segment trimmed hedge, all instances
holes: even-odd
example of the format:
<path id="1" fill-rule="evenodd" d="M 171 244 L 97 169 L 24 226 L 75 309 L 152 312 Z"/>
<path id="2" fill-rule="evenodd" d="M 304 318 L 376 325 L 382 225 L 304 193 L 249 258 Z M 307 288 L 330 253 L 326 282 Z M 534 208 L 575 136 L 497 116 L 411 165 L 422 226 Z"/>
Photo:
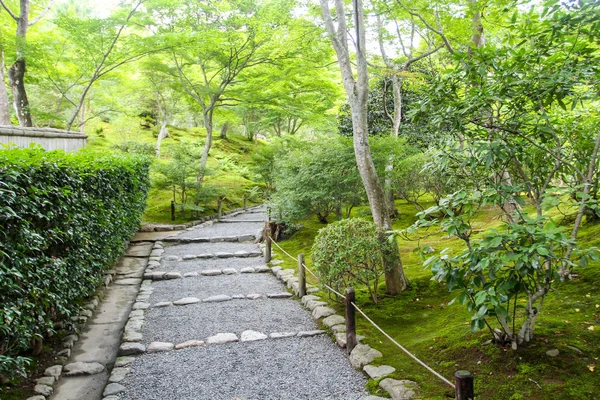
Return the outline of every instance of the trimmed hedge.
<path id="1" fill-rule="evenodd" d="M 83 152 L 68 154 L 60 151 L 46 152 L 40 149 L 13 150 L 0 150 L 0 374 L 8 378 L 17 373 L 23 373 L 23 359 L 16 356 L 30 348 L 33 340 L 42 338 L 53 331 L 54 321 L 65 320 L 79 311 L 78 301 L 93 294 L 103 280 L 103 271 L 111 266 L 124 252 L 124 244 L 139 228 L 149 186 L 148 176 L 150 160 L 144 157 Z"/>

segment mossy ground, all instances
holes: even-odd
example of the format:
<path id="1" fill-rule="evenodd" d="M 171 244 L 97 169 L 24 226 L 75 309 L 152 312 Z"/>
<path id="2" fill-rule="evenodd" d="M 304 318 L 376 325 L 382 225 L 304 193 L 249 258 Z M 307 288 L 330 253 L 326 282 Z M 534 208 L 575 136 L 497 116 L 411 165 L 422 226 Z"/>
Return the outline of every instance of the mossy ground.
<path id="1" fill-rule="evenodd" d="M 600 319 L 600 267 L 597 263 L 577 271 L 579 278 L 566 282 L 555 282 L 554 289 L 547 297 L 537 323 L 534 340 L 515 351 L 492 344 L 482 345 L 491 337 L 488 331 L 472 333 L 469 324 L 471 316 L 461 304 L 447 305 L 455 298 L 443 285 L 431 280 L 432 273 L 423 267 L 417 246 L 430 245 L 437 251 L 447 248 L 454 252 L 462 247 L 460 241 L 445 238 L 443 232 L 428 232 L 429 236 L 419 241 L 399 238 L 405 273 L 412 283 L 411 289 L 397 296 L 386 296 L 381 287 L 380 300 L 376 306 L 370 302 L 366 290 L 357 289 L 357 303 L 369 316 L 396 340 L 437 371 L 452 381 L 455 371 L 467 369 L 475 374 L 475 395 L 481 399 L 498 400 L 537 399 L 600 399 Z M 451 389 L 407 356 L 363 318 L 357 318 L 358 334 L 366 336 L 365 342 L 385 354 L 375 363 L 390 365 L 397 369 L 392 378 L 409 379 L 419 382 L 423 399 L 446 399 L 454 396 Z M 306 253 L 307 265 L 311 266 L 310 251 L 314 237 L 322 226 L 314 217 L 301 222 L 305 226 L 289 239 L 279 244 L 294 257 L 301 252 Z M 501 225 L 497 210 L 485 209 L 477 216 L 476 223 L 481 235 L 487 229 Z M 600 245 L 600 225 L 583 225 L 579 238 L 581 247 Z M 404 202 L 396 202 L 401 213 L 393 226 L 397 229 L 404 229 L 416 220 L 414 207 Z M 296 268 L 296 262 L 281 254 L 284 268 Z M 377 382 L 371 381 L 368 386 L 376 394 L 383 395 L 377 389 Z M 550 357 L 545 352 L 557 348 L 561 353 L 556 357 Z M 365 214 L 365 208 L 358 208 L 352 213 L 356 216 Z M 342 306 L 331 301 L 343 313 Z"/>
<path id="2" fill-rule="evenodd" d="M 255 165 L 252 156 L 258 146 L 264 146 L 263 142 L 254 143 L 249 141 L 242 135 L 230 133 L 226 139 L 222 139 L 215 133 L 207 167 L 212 173 L 205 177 L 204 184 L 212 187 L 221 194 L 225 195 L 223 210 L 242 207 L 245 190 L 260 185 L 255 179 L 252 169 Z M 124 143 L 134 141 L 140 145 L 152 148 L 156 145 L 157 127 L 150 129 L 145 129 L 139 124 L 139 120 L 133 119 L 123 126 L 127 128 L 118 128 L 118 123 L 107 123 L 97 122 L 87 128 L 88 142 L 88 147 L 95 150 L 118 151 L 117 147 Z M 145 222 L 168 223 L 181 223 L 195 219 L 199 216 L 217 213 L 217 204 L 216 195 L 209 198 L 200 205 L 203 210 L 193 215 L 190 210 L 181 212 L 178 206 L 175 221 L 171 221 L 170 205 L 173 198 L 172 188 L 159 188 L 155 184 L 149 193 L 146 211 L 143 218 Z M 161 162 L 169 162 L 169 152 L 172 146 L 178 143 L 185 142 L 203 145 L 206 137 L 206 131 L 202 128 L 193 128 L 183 129 L 169 126 L 169 137 L 163 139 L 161 146 Z M 151 173 L 152 180 L 156 181 L 156 173 L 153 169 Z M 261 202 L 260 198 L 256 197 L 250 200 Z M 249 206 L 255 203 L 248 201 Z"/>

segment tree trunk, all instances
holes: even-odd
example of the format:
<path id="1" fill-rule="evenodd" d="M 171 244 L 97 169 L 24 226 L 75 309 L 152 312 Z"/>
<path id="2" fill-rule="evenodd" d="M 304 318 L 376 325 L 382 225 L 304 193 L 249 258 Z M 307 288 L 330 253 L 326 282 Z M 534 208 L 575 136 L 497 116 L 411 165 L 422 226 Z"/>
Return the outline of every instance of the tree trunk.
<path id="1" fill-rule="evenodd" d="M 213 109 L 209 108 L 203 112 L 204 122 L 207 133 L 206 139 L 202 155 L 201 156 L 198 175 L 197 180 L 198 184 L 202 184 L 205 175 L 205 171 L 208 158 L 210 150 L 212 145 L 213 123 Z"/>
<path id="2" fill-rule="evenodd" d="M 220 138 L 223 139 L 227 139 L 228 123 L 224 123 L 222 127 L 220 133 Z"/>
<path id="3" fill-rule="evenodd" d="M 11 125 L 10 112 L 10 107 L 6 84 L 5 73 L 4 75 L 5 67 L 4 51 L 0 50 L 0 125 Z"/>
<path id="4" fill-rule="evenodd" d="M 367 106 L 368 90 L 368 76 L 366 52 L 366 37 L 364 23 L 363 0 L 353 0 L 356 33 L 357 51 L 357 80 L 355 80 L 347 44 L 346 17 L 343 0 L 335 0 L 338 23 L 337 32 L 331 18 L 328 0 L 321 0 L 321 7 L 324 20 L 339 62 L 343 81 L 351 109 L 353 129 L 353 138 L 355 154 L 358 169 L 366 191 L 374 221 L 381 235 L 385 236 L 383 231 L 390 230 L 392 226 L 383 189 L 376 172 L 371 153 L 368 138 Z M 390 294 L 397 294 L 407 287 L 407 283 L 399 254 L 399 247 L 395 246 L 387 246 L 390 256 L 386 257 L 385 264 L 386 292 Z"/>
<path id="5" fill-rule="evenodd" d="M 26 69 L 26 64 L 25 59 L 14 61 L 16 62 L 9 68 L 9 80 L 13 94 L 14 106 L 20 126 L 27 127 L 32 127 L 33 125 L 30 113 L 29 104 L 24 83 L 24 77 Z"/>
<path id="6" fill-rule="evenodd" d="M 158 158 L 160 157 L 161 145 L 162 140 L 166 137 L 167 137 L 169 133 L 168 134 L 167 122 L 166 118 L 163 118 L 157 140 L 155 156 Z"/>

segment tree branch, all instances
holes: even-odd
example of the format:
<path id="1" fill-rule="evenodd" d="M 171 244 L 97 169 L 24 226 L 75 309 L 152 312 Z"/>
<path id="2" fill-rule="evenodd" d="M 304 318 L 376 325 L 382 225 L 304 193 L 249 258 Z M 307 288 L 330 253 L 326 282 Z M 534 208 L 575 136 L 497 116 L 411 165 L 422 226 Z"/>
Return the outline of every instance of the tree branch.
<path id="1" fill-rule="evenodd" d="M 4 0 L 0 0 L 0 3 L 2 6 L 15 21 L 18 21 L 19 19 L 10 9 L 6 4 Z"/>
<path id="2" fill-rule="evenodd" d="M 55 1 L 56 0 L 51 0 L 47 6 L 40 14 L 40 15 L 30 22 L 29 23 L 28 25 L 31 26 L 37 23 L 38 22 L 46 15 L 53 5 Z"/>

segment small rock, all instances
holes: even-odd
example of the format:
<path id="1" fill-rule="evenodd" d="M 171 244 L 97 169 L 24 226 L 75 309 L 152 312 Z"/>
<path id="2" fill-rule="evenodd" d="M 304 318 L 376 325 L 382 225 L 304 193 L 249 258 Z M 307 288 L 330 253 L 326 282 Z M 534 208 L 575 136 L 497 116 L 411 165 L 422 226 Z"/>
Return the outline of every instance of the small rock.
<path id="1" fill-rule="evenodd" d="M 368 396 L 360 399 L 358 400 L 388 400 L 388 399 L 377 396 Z M 102 399 L 105 400 L 107 399 Z"/>
<path id="2" fill-rule="evenodd" d="M 119 352 L 118 354 L 122 356 L 133 355 L 144 353 L 146 349 L 146 347 L 140 343 L 128 342 L 123 342 L 119 348 Z"/>
<path id="3" fill-rule="evenodd" d="M 393 400 L 411 400 L 417 397 L 418 386 L 417 383 L 409 380 L 398 380 L 387 378 L 379 382 L 379 386 L 384 390 L 388 392 Z"/>
<path id="4" fill-rule="evenodd" d="M 582 350 L 581 350 L 578 348 L 574 346 L 568 345 L 567 344 L 567 348 L 568 348 L 574 352 L 578 354 L 583 354 Z"/>
<path id="5" fill-rule="evenodd" d="M 311 311 L 313 311 L 318 307 L 327 305 L 327 303 L 323 301 L 308 301 L 306 305 L 307 308 Z"/>
<path id="6" fill-rule="evenodd" d="M 68 348 L 72 348 L 74 344 L 78 339 L 78 336 L 74 334 L 66 336 L 63 340 L 63 347 Z"/>
<path id="7" fill-rule="evenodd" d="M 173 343 L 161 342 L 154 342 L 150 343 L 146 350 L 147 353 L 153 353 L 160 352 L 169 351 L 173 350 L 174 346 L 174 344 Z"/>
<path id="8" fill-rule="evenodd" d="M 242 294 L 237 294 L 239 295 L 233 295 L 232 298 L 233 299 L 239 300 L 247 298 L 246 297 L 246 296 Z"/>
<path id="9" fill-rule="evenodd" d="M 61 374 L 63 369 L 62 365 L 54 365 L 56 366 L 49 367 L 45 369 L 44 374 L 46 376 L 53 376 L 57 381 Z"/>
<path id="10" fill-rule="evenodd" d="M 347 338 L 346 333 L 338 333 L 334 335 L 336 336 L 335 337 L 337 345 L 341 348 L 346 348 L 347 342 Z"/>
<path id="11" fill-rule="evenodd" d="M 46 377 L 39 378 L 35 380 L 36 383 L 41 385 L 52 386 L 53 386 L 56 380 L 54 377 L 50 376 L 46 376 Z"/>
<path id="12" fill-rule="evenodd" d="M 168 307 L 173 306 L 173 302 L 160 302 L 158 303 L 157 303 L 153 306 L 156 308 Z"/>
<path id="13" fill-rule="evenodd" d="M 132 364 L 135 359 L 134 357 L 130 357 L 124 356 L 126 357 L 119 357 L 117 358 L 115 363 L 115 367 L 124 367 L 129 365 Z"/>
<path id="14" fill-rule="evenodd" d="M 54 389 L 50 386 L 38 384 L 39 385 L 35 385 L 34 390 L 34 392 L 39 394 L 43 396 L 49 396 L 52 394 L 53 390 Z"/>
<path id="15" fill-rule="evenodd" d="M 313 330 L 311 331 L 304 331 L 298 332 L 297 337 L 310 337 L 319 335 L 327 333 L 323 330 Z"/>
<path id="16" fill-rule="evenodd" d="M 169 280 L 174 279 L 181 279 L 182 277 L 181 273 L 177 272 L 169 272 L 165 274 L 165 279 Z"/>
<path id="17" fill-rule="evenodd" d="M 114 283 L 115 285 L 128 286 L 133 286 L 141 284 L 141 281 L 143 281 L 139 278 L 130 278 L 128 279 L 123 279 L 115 280 Z"/>
<path id="18" fill-rule="evenodd" d="M 362 368 L 367 374 L 370 378 L 375 380 L 383 377 L 387 375 L 391 374 L 397 370 L 393 367 L 385 365 L 380 366 L 366 365 Z"/>
<path id="19" fill-rule="evenodd" d="M 311 294 L 319 292 L 320 289 L 318 287 L 312 286 L 308 286 L 306 291 L 307 291 L 308 294 Z"/>
<path id="20" fill-rule="evenodd" d="M 134 310 L 130 312 L 129 317 L 130 318 L 132 318 L 142 316 L 144 315 L 144 311 L 142 310 Z"/>
<path id="21" fill-rule="evenodd" d="M 258 267 L 254 267 L 256 273 L 265 273 L 270 271 L 270 269 L 266 266 L 256 266 Z"/>
<path id="22" fill-rule="evenodd" d="M 321 299 L 320 297 L 312 295 L 306 295 L 302 297 L 301 301 L 304 306 L 306 306 L 309 301 L 320 301 Z"/>
<path id="23" fill-rule="evenodd" d="M 244 258 L 248 257 L 249 256 L 249 252 L 245 251 L 236 251 L 238 252 L 234 252 L 235 257 Z"/>
<path id="24" fill-rule="evenodd" d="M 339 315 L 334 315 L 329 316 L 322 320 L 323 324 L 330 328 L 336 325 L 343 324 L 345 324 L 345 318 Z"/>
<path id="25" fill-rule="evenodd" d="M 134 310 L 145 310 L 149 308 L 150 306 L 150 304 L 145 302 L 135 302 L 132 308 Z"/>
<path id="26" fill-rule="evenodd" d="M 246 296 L 247 299 L 252 300 L 256 300 L 264 298 L 264 296 L 260 294 L 250 294 Z"/>
<path id="27" fill-rule="evenodd" d="M 184 260 L 193 260 L 197 258 L 197 256 L 196 255 L 188 254 L 189 255 L 185 255 L 181 258 Z"/>
<path id="28" fill-rule="evenodd" d="M 262 340 L 267 339 L 268 336 L 260 332 L 249 330 L 247 330 L 241 333 L 241 342 L 246 342 Z"/>
<path id="29" fill-rule="evenodd" d="M 214 254 L 206 253 L 202 254 L 197 255 L 197 258 L 202 259 L 209 259 L 214 257 Z"/>
<path id="30" fill-rule="evenodd" d="M 367 345 L 357 344 L 355 348 L 352 351 L 349 358 L 351 363 L 354 368 L 361 368 L 366 365 L 372 362 L 375 358 L 382 357 L 382 353 L 374 349 Z"/>
<path id="31" fill-rule="evenodd" d="M 315 308 L 312 313 L 314 319 L 319 319 L 330 316 L 334 314 L 335 314 L 335 310 L 332 309 L 328 307 L 322 306 Z"/>
<path id="32" fill-rule="evenodd" d="M 219 333 L 219 334 L 212 336 L 208 337 L 206 341 L 207 344 L 220 344 L 239 341 L 238 337 L 233 333 Z"/>
<path id="33" fill-rule="evenodd" d="M 179 261 L 179 257 L 175 255 L 169 255 L 164 258 L 167 261 L 176 262 L 174 261 Z"/>
<path id="34" fill-rule="evenodd" d="M 214 276 L 221 275 L 222 273 L 222 271 L 217 269 L 211 269 L 207 270 L 204 270 L 200 272 L 201 275 L 206 276 Z"/>
<path id="35" fill-rule="evenodd" d="M 553 349 L 548 351 L 547 350 L 546 354 L 551 357 L 555 357 L 559 355 L 560 353 L 561 352 L 557 349 Z"/>
<path id="36" fill-rule="evenodd" d="M 176 349 L 178 350 L 187 348 L 192 347 L 197 347 L 202 346 L 206 343 L 204 341 L 198 340 L 190 340 L 176 345 L 175 348 Z"/>
<path id="37" fill-rule="evenodd" d="M 71 349 L 67 348 L 58 352 L 57 355 L 59 357 L 63 357 L 69 358 L 71 355 Z"/>
<path id="38" fill-rule="evenodd" d="M 125 387 L 117 383 L 111 383 L 106 386 L 106 387 L 103 393 L 103 396 L 109 396 L 118 394 L 123 392 L 127 389 Z"/>
<path id="39" fill-rule="evenodd" d="M 278 274 L 276 273 L 282 270 L 282 267 L 278 266 L 273 266 L 275 267 L 271 267 L 271 271 L 273 275 L 274 275 Z"/>
<path id="40" fill-rule="evenodd" d="M 293 337 L 297 335 L 297 333 L 293 332 L 274 332 L 276 333 L 272 333 L 268 336 L 272 339 L 276 339 Z"/>
<path id="41" fill-rule="evenodd" d="M 225 295 L 215 295 L 217 296 L 212 296 L 202 300 L 204 301 L 202 302 L 220 302 L 229 301 L 233 299 L 229 296 Z"/>
<path id="42" fill-rule="evenodd" d="M 184 277 L 195 277 L 199 276 L 198 272 L 189 272 L 184 274 Z"/>
<path id="43" fill-rule="evenodd" d="M 251 267 L 245 267 L 240 270 L 240 273 L 244 274 L 247 273 L 255 273 L 255 269 Z"/>
<path id="44" fill-rule="evenodd" d="M 285 292 L 279 292 L 281 293 L 276 293 L 268 294 L 267 297 L 269 298 L 278 299 L 285 298 L 289 298 L 293 296 L 291 293 Z"/>
<path id="45" fill-rule="evenodd" d="M 117 383 L 123 380 L 131 371 L 131 369 L 129 368 L 115 367 L 112 371 L 108 381 L 111 383 Z"/>
<path id="46" fill-rule="evenodd" d="M 234 257 L 234 255 L 233 253 L 225 252 L 218 252 L 214 255 L 218 258 L 230 258 Z"/>
<path id="47" fill-rule="evenodd" d="M 143 338 L 142 333 L 137 331 L 125 331 L 124 335 L 123 336 L 123 340 L 127 342 L 141 342 Z"/>
<path id="48" fill-rule="evenodd" d="M 202 300 L 199 299 L 194 297 L 187 297 L 173 302 L 174 305 L 176 305 L 180 306 L 198 303 Z"/>
<path id="49" fill-rule="evenodd" d="M 335 325 L 331 327 L 331 329 L 334 334 L 341 333 L 345 333 L 346 331 L 346 327 L 347 326 L 339 324 L 341 325 Z"/>
<path id="50" fill-rule="evenodd" d="M 85 362 L 76 362 L 65 365 L 64 372 L 65 376 L 93 375 L 97 374 L 104 371 L 105 367 L 101 364 L 96 362 L 87 363 Z"/>
<path id="51" fill-rule="evenodd" d="M 227 275 L 233 275 L 237 274 L 237 270 L 234 268 L 227 268 L 222 270 L 222 274 Z"/>
<path id="52" fill-rule="evenodd" d="M 271 259 L 271 264 L 275 266 L 276 266 L 280 265 L 284 263 L 284 261 L 279 259 L 273 259 L 272 261 Z"/>
<path id="53" fill-rule="evenodd" d="M 37 396 L 33 396 L 26 399 L 27 400 L 46 400 L 46 398 L 44 396 L 40 395 L 35 395 Z"/>

